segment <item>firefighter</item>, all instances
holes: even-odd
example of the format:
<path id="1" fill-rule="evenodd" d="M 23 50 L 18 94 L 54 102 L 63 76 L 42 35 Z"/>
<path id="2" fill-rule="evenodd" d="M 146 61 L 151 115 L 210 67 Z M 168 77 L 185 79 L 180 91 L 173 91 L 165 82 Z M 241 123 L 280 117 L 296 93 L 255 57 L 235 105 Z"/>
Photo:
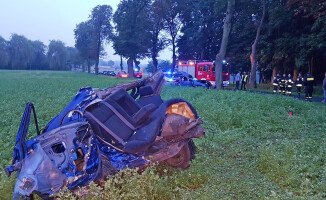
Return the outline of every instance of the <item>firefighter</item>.
<path id="1" fill-rule="evenodd" d="M 242 89 L 246 90 L 246 84 L 248 80 L 248 75 L 246 73 L 245 71 L 241 78 L 241 91 Z"/>
<path id="2" fill-rule="evenodd" d="M 280 78 L 279 85 L 279 93 L 285 95 L 286 85 L 287 80 L 286 75 L 287 74 L 282 74 L 284 75 Z"/>
<path id="3" fill-rule="evenodd" d="M 307 75 L 304 80 L 305 92 L 305 100 L 311 102 L 312 98 L 313 89 L 314 83 L 314 78 L 308 71 Z"/>
<path id="4" fill-rule="evenodd" d="M 292 87 L 293 81 L 291 75 L 292 74 L 288 74 L 288 77 L 286 83 L 286 94 L 290 96 L 291 96 L 292 92 Z"/>
<path id="5" fill-rule="evenodd" d="M 276 94 L 279 84 L 280 78 L 279 74 L 278 74 L 274 77 L 273 84 L 274 88 L 273 89 L 273 93 Z"/>
<path id="6" fill-rule="evenodd" d="M 303 86 L 304 78 L 303 78 L 301 73 L 300 72 L 296 80 L 296 84 L 298 95 L 299 98 L 301 95 L 301 90 Z"/>

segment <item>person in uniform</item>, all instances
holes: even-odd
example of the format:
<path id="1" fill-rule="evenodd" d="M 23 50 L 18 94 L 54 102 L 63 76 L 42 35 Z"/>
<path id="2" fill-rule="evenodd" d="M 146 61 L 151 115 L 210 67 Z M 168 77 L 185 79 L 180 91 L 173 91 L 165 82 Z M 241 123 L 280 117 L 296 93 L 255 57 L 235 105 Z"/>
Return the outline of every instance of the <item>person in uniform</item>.
<path id="1" fill-rule="evenodd" d="M 248 80 L 248 75 L 246 73 L 245 71 L 241 78 L 241 91 L 242 89 L 246 90 L 246 84 Z"/>
<path id="2" fill-rule="evenodd" d="M 241 82 L 241 76 L 240 71 L 236 74 L 235 79 L 236 83 L 235 90 L 239 90 L 240 80 Z"/>
<path id="3" fill-rule="evenodd" d="M 279 85 L 279 93 L 285 95 L 286 91 L 286 80 L 287 82 L 286 74 L 282 74 L 284 75 L 280 78 Z"/>
<path id="4" fill-rule="evenodd" d="M 288 77 L 286 81 L 286 94 L 290 96 L 291 96 L 292 92 L 292 87 L 293 81 L 291 75 L 292 74 L 288 74 Z"/>
<path id="5" fill-rule="evenodd" d="M 308 71 L 307 75 L 304 80 L 305 92 L 305 100 L 310 102 L 312 101 L 312 97 L 314 82 L 314 78 Z"/>
<path id="6" fill-rule="evenodd" d="M 273 83 L 274 89 L 273 87 L 273 92 L 275 95 L 278 89 L 279 83 L 280 79 L 279 81 L 280 77 L 278 73 L 274 78 Z"/>
<path id="7" fill-rule="evenodd" d="M 298 96 L 299 98 L 301 95 L 301 90 L 303 86 L 304 78 L 303 78 L 301 73 L 300 72 L 296 80 L 296 85 Z"/>

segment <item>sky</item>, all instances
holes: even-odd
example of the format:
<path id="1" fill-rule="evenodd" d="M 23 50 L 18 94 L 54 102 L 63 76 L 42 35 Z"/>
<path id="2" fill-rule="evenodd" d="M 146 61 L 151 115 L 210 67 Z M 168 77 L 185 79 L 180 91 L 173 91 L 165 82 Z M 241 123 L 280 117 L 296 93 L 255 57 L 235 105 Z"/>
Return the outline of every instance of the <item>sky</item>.
<path id="1" fill-rule="evenodd" d="M 87 20 L 92 8 L 98 5 L 108 4 L 112 7 L 114 12 L 116 10 L 120 0 L 0 0 L 0 34 L 4 39 L 9 40 L 12 33 L 16 33 L 24 36 L 31 40 L 39 40 L 48 45 L 50 40 L 61 40 L 68 46 L 74 46 L 75 43 L 74 38 L 74 30 L 79 23 Z M 104 59 L 117 61 L 120 60 L 119 56 L 115 55 L 111 44 L 106 47 L 107 56 Z M 166 59 L 171 60 L 172 54 L 168 48 L 160 54 L 160 59 Z M 142 65 L 148 63 L 149 59 L 141 61 Z"/>

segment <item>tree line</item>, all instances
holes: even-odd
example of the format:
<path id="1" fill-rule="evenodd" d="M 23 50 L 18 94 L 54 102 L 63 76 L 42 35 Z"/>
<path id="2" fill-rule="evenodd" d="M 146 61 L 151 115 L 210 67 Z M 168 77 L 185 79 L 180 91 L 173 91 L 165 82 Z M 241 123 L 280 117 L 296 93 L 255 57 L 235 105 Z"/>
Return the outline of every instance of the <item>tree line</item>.
<path id="1" fill-rule="evenodd" d="M 67 47 L 62 41 L 56 40 L 51 40 L 48 46 L 38 40 L 34 41 L 27 39 L 24 35 L 12 34 L 9 41 L 7 41 L 0 36 L 0 69 L 27 70 L 69 70 L 74 67 L 81 66 L 83 59 L 80 57 L 77 49 L 73 47 Z"/>
<path id="2" fill-rule="evenodd" d="M 74 31 L 75 35 L 76 49 L 70 48 L 63 48 L 64 44 L 52 40 L 48 48 L 38 41 L 30 41 L 14 34 L 9 42 L 0 38 L 0 68 L 22 68 L 48 66 L 49 69 L 64 69 L 76 63 L 85 63 L 90 73 L 90 66 L 95 64 L 95 72 L 98 73 L 98 66 L 101 56 L 105 54 L 103 47 L 105 43 L 112 43 L 116 54 L 127 60 L 129 74 L 133 75 L 133 68 L 141 59 L 151 58 L 151 69 L 154 71 L 158 69 L 158 54 L 167 47 L 172 51 L 171 67 L 173 71 L 177 60 L 195 59 L 200 60 L 216 60 L 217 72 L 220 76 L 221 60 L 226 58 L 231 65 L 231 74 L 240 71 L 251 71 L 251 79 L 255 78 L 256 70 L 267 80 L 277 73 L 291 73 L 295 77 L 298 72 L 311 72 L 318 80 L 322 80 L 322 74 L 325 69 L 326 61 L 326 5 L 325 0 L 194 0 L 121 0 L 116 11 L 114 13 L 110 5 L 100 5 L 93 8 L 88 20 L 77 25 Z M 52 45 L 54 49 L 65 49 L 64 54 L 49 50 Z M 67 52 L 74 56 L 79 59 L 73 59 L 69 57 Z M 22 45 L 27 48 L 18 48 L 14 45 Z"/>
<path id="3" fill-rule="evenodd" d="M 156 71 L 158 64 L 157 58 L 160 51 L 169 46 L 172 51 L 172 71 L 178 59 L 216 60 L 219 55 L 232 64 L 231 72 L 244 71 L 252 71 L 252 77 L 257 69 L 261 74 L 261 78 L 270 79 L 274 73 L 292 73 L 295 77 L 298 72 L 305 73 L 309 71 L 320 80 L 326 64 L 326 2 L 321 0 L 230 0 L 212 0 L 121 0 L 116 11 L 112 13 L 112 8 L 108 5 L 97 6 L 92 11 L 89 20 L 78 25 L 75 30 L 76 46 L 86 60 L 98 60 L 104 42 L 112 42 L 116 53 L 127 60 L 129 74 L 132 74 L 133 67 L 137 60 L 145 58 L 152 58 L 151 68 Z M 223 29 L 228 38 L 228 42 L 224 44 Z M 225 26 L 229 24 L 229 32 L 225 32 Z M 226 10 L 229 3 L 231 10 Z M 229 15 L 229 23 L 225 24 Z"/>

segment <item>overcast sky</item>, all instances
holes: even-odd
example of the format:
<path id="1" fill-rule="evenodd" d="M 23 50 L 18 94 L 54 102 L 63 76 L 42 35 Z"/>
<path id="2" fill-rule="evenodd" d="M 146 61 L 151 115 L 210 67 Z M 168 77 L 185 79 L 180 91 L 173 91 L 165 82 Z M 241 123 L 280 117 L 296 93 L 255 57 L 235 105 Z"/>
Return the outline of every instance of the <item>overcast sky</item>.
<path id="1" fill-rule="evenodd" d="M 74 38 L 74 30 L 77 24 L 87 20 L 92 8 L 98 5 L 109 4 L 113 9 L 115 11 L 120 1 L 118 0 L 42 0 L 0 0 L 0 35 L 7 40 L 9 40 L 12 33 L 16 33 L 24 36 L 31 40 L 39 40 L 48 45 L 50 40 L 61 40 L 68 46 L 74 46 L 75 43 Z M 106 49 L 108 55 L 106 59 L 115 60 L 119 60 L 119 56 L 115 55 L 111 46 Z M 163 59 L 170 59 L 172 53 L 167 49 L 161 53 L 160 58 Z M 144 63 L 148 63 L 148 59 L 141 62 Z"/>

